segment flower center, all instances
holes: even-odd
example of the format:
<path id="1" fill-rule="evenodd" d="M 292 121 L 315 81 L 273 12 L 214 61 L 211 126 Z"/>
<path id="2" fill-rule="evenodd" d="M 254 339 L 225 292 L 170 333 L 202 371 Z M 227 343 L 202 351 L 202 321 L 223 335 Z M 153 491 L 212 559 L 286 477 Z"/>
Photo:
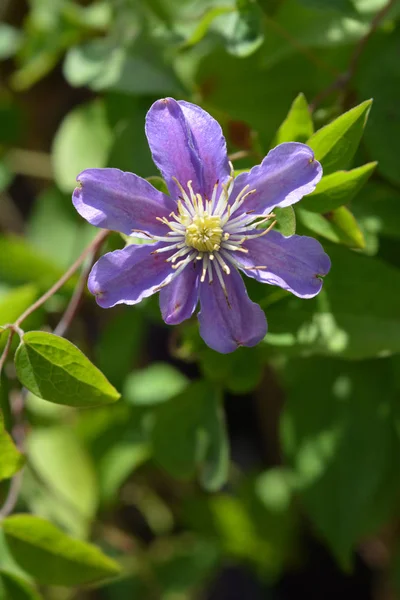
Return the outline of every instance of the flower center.
<path id="1" fill-rule="evenodd" d="M 186 228 L 185 239 L 186 245 L 192 247 L 201 252 L 211 252 L 219 250 L 220 248 L 223 231 L 221 224 L 221 218 L 217 215 L 211 215 L 206 212 L 202 214 L 195 214 L 190 224 Z"/>

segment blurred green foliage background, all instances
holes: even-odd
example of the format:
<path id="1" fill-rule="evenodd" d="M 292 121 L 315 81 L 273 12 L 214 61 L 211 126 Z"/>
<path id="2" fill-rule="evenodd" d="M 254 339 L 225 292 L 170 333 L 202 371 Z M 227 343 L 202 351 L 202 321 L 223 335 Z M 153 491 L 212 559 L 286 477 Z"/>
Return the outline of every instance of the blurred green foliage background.
<path id="1" fill-rule="evenodd" d="M 292 139 L 307 141 L 314 132 L 356 106 L 362 106 L 344 134 L 340 154 L 353 160 L 335 169 L 358 169 L 350 183 L 325 165 L 325 184 L 281 218 L 282 231 L 317 236 L 332 259 L 332 269 L 318 298 L 303 301 L 275 288 L 247 279 L 249 295 L 266 310 L 270 332 L 259 346 L 222 356 L 207 348 L 199 336 L 196 319 L 171 329 L 161 321 L 156 297 L 135 306 L 102 311 L 86 293 L 67 336 L 98 366 L 123 397 L 112 406 L 85 410 L 50 404 L 28 393 L 24 415 L 27 463 L 17 509 L 46 519 L 76 539 L 90 540 L 123 565 L 122 575 L 89 588 L 48 585 L 52 561 L 24 569 L 0 526 L 0 598 L 7 600 L 191 600 L 329 598 L 392 600 L 400 596 L 400 375 L 400 1 L 375 0 L 1 0 L 0 13 L 0 324 L 12 322 L 62 275 L 97 233 L 74 212 L 70 199 L 77 174 L 85 168 L 113 166 L 149 178 L 157 176 L 144 135 L 144 117 L 152 102 L 165 95 L 198 103 L 222 123 L 235 169 L 247 169 L 260 161 L 274 144 Z M 77 281 L 76 276 L 27 321 L 25 329 L 54 328 L 70 299 Z M 3 372 L 0 398 L 6 429 L 12 431 L 19 386 L 11 363 Z M 125 242 L 116 233 L 106 242 L 110 249 L 122 247 Z M 0 485 L 0 498 L 5 499 L 10 485 L 6 476 Z M 361 145 L 357 145 L 370 109 Z"/>

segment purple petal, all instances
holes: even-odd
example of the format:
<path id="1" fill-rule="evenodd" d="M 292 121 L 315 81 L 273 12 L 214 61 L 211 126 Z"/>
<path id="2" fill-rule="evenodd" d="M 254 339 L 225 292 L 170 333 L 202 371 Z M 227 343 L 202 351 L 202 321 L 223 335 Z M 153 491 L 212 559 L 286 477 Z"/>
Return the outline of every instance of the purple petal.
<path id="1" fill-rule="evenodd" d="M 189 264 L 180 275 L 160 291 L 160 307 L 163 319 L 167 324 L 174 325 L 178 324 L 191 317 L 197 305 L 199 293 L 199 272 L 198 261 L 194 264 Z"/>
<path id="2" fill-rule="evenodd" d="M 77 178 L 80 186 L 75 189 L 73 196 L 73 203 L 79 214 L 90 223 L 95 226 L 113 230 L 129 235 L 136 229 L 143 231 L 151 235 L 166 235 L 166 226 L 158 221 L 156 217 L 167 217 L 174 208 L 174 203 L 169 197 L 157 190 L 147 181 L 131 173 L 121 171 L 117 169 L 106 168 L 104 169 L 89 169 L 82 172 Z"/>
<path id="3" fill-rule="evenodd" d="M 197 145 L 200 159 L 203 166 L 203 191 L 204 195 L 210 198 L 215 184 L 218 181 L 224 182 L 230 174 L 230 169 L 225 140 L 222 129 L 218 122 L 205 111 L 197 105 L 183 101 L 178 101 Z"/>
<path id="4" fill-rule="evenodd" d="M 215 275 L 212 284 L 204 283 L 200 285 L 200 293 L 201 311 L 198 316 L 200 327 L 200 334 L 208 346 L 221 353 L 229 353 L 241 346 L 254 346 L 263 339 L 267 331 L 267 324 L 265 315 L 260 307 L 249 299 L 243 280 L 236 269 L 232 269 L 230 275 L 223 275 L 226 287 L 229 305 L 221 285 Z"/>
<path id="5" fill-rule="evenodd" d="M 267 266 L 267 269 L 244 269 L 245 274 L 262 282 L 278 286 L 302 298 L 311 298 L 318 294 L 322 287 L 322 282 L 319 276 L 324 276 L 329 272 L 331 264 L 328 256 L 319 242 L 312 237 L 295 235 L 286 238 L 278 232 L 273 230 L 264 236 L 247 240 L 242 246 L 248 250 L 248 254 L 241 254 L 240 261 L 245 267 Z"/>
<path id="6" fill-rule="evenodd" d="M 177 198 L 180 194 L 179 190 L 172 178 L 174 177 L 186 188 L 187 182 L 192 180 L 194 191 L 210 198 L 214 186 L 218 179 L 225 179 L 229 174 L 229 168 L 224 137 L 220 126 L 210 115 L 197 106 L 184 102 L 178 102 L 171 98 L 165 98 L 154 103 L 147 114 L 146 121 L 146 133 L 154 161 L 166 181 L 172 197 Z"/>
<path id="7" fill-rule="evenodd" d="M 109 308 L 121 303 L 128 304 L 135 304 L 156 292 L 159 286 L 168 282 L 175 275 L 170 262 L 166 262 L 166 258 L 172 255 L 174 251 L 165 252 L 160 254 L 154 254 L 153 252 L 164 245 L 161 243 L 144 245 L 130 245 L 121 250 L 108 253 L 101 257 L 93 267 L 88 280 L 88 287 L 91 293 L 95 295 L 97 303 L 104 308 Z"/>
<path id="8" fill-rule="evenodd" d="M 303 196 L 312 192 L 322 176 L 322 168 L 319 162 L 314 159 L 313 151 L 305 144 L 295 142 L 281 143 L 269 152 L 260 165 L 253 167 L 249 172 L 240 174 L 235 180 L 234 187 L 231 197 L 231 203 L 233 203 L 238 194 L 245 186 L 249 184 L 249 190 L 256 189 L 255 193 L 249 196 L 237 212 L 238 216 L 242 212 L 253 211 L 257 215 L 267 214 L 275 207 L 285 207 L 297 203 Z"/>

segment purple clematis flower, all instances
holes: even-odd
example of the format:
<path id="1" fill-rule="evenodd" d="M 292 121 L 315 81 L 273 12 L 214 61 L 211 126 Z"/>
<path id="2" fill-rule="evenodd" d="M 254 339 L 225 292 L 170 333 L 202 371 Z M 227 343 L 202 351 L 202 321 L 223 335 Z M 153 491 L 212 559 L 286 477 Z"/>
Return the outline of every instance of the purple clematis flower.
<path id="1" fill-rule="evenodd" d="M 240 346 L 255 346 L 267 333 L 266 317 L 261 308 L 249 298 L 239 270 L 259 281 L 279 286 L 302 298 L 312 298 L 322 289 L 321 277 L 329 272 L 331 262 L 319 242 L 310 237 L 294 235 L 287 238 L 272 228 L 275 223 L 272 208 L 290 206 L 314 190 L 322 175 L 322 168 L 307 145 L 294 142 L 282 144 L 271 150 L 260 165 L 234 178 L 233 168 L 228 160 L 225 140 L 220 125 L 206 112 L 194 104 L 167 98 L 154 103 L 147 114 L 146 133 L 154 161 L 166 182 L 171 196 L 164 195 L 141 177 L 112 168 L 84 170 L 77 178 L 79 185 L 73 194 L 73 202 L 80 215 L 93 225 L 135 236 L 143 236 L 155 243 L 128 246 L 105 255 L 95 264 L 89 277 L 88 286 L 101 307 L 108 308 L 120 303 L 135 304 L 160 290 L 161 313 L 166 324 L 178 324 L 192 316 L 200 299 L 201 310 L 198 315 L 201 336 L 210 347 L 222 353 L 228 353 Z"/>

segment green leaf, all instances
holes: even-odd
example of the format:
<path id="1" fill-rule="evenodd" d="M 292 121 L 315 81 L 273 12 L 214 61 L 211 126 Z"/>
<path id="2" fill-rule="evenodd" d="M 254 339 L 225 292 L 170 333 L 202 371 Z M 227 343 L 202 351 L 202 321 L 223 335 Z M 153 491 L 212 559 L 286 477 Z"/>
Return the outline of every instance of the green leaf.
<path id="1" fill-rule="evenodd" d="M 14 474 L 20 470 L 24 464 L 25 460 L 24 456 L 17 450 L 11 437 L 5 429 L 3 416 L 0 410 L 0 481 L 3 480 L 12 478 Z"/>
<path id="2" fill-rule="evenodd" d="M 42 600 L 42 598 L 36 590 L 26 581 L 20 577 L 3 569 L 0 572 L 0 582 L 2 583 L 5 593 L 5 599 L 2 595 L 2 600 Z"/>
<path id="3" fill-rule="evenodd" d="M 33 282 L 37 284 L 40 290 L 46 290 L 63 275 L 64 271 L 50 258 L 45 256 L 33 246 L 23 239 L 16 236 L 9 236 L 5 237 L 0 237 L 0 279 L 11 284 L 20 284 Z M 65 289 L 69 290 L 73 289 L 77 280 L 75 275 L 70 281 L 66 283 Z"/>
<path id="4" fill-rule="evenodd" d="M 330 359 L 310 359 L 289 362 L 286 369 L 287 387 L 288 394 L 282 421 L 282 440 L 284 451 L 294 471 L 295 479 L 309 518 L 324 536 L 335 555 L 344 567 L 350 567 L 353 547 L 366 535 L 374 533 L 387 519 L 397 503 L 399 484 L 397 475 L 399 467 L 399 442 L 395 432 L 394 417 L 396 401 L 393 389 L 391 361 L 379 360 L 364 363 L 348 362 Z"/>
<path id="5" fill-rule="evenodd" d="M 296 217 L 295 212 L 292 206 L 289 206 L 284 208 L 276 207 L 273 209 L 273 213 L 275 214 L 277 222 L 276 229 L 286 236 L 290 236 L 295 234 L 296 230 Z M 268 222 L 267 225 L 268 228 Z"/>
<path id="6" fill-rule="evenodd" d="M 3 324 L 13 323 L 36 299 L 38 294 L 37 288 L 33 285 L 25 285 L 12 289 L 0 297 L 0 323 Z"/>
<path id="7" fill-rule="evenodd" d="M 120 40 L 114 36 L 107 38 L 97 38 L 72 47 L 68 51 L 64 65 L 64 75 L 68 82 L 73 86 L 77 87 L 87 85 L 94 91 L 98 91 L 107 89 L 131 95 L 160 94 L 176 93 L 180 89 L 176 78 L 170 66 L 157 54 L 154 44 L 150 45 L 139 39 L 130 48 L 120 44 Z"/>
<path id="8" fill-rule="evenodd" d="M 126 378 L 123 394 L 124 398 L 130 403 L 136 405 L 149 405 L 161 403 L 169 400 L 184 390 L 190 381 L 179 371 L 171 365 L 167 363 L 154 363 L 146 368 L 131 374 Z"/>
<path id="9" fill-rule="evenodd" d="M 260 383 L 263 370 L 263 362 L 261 354 L 257 348 L 240 348 L 232 354 L 228 355 L 221 354 L 207 348 L 200 355 L 200 368 L 205 377 L 210 381 L 218 385 L 222 385 L 230 391 L 237 394 L 241 394 L 250 392 Z"/>
<path id="10" fill-rule="evenodd" d="M 262 25 L 262 12 L 259 6 L 254 2 L 246 2 L 241 2 L 244 6 L 239 8 L 239 10 L 229 13 L 214 24 L 219 26 L 212 28 L 218 31 L 223 37 L 225 41 L 227 51 L 233 55 L 239 57 L 246 57 L 254 53 L 262 44 L 264 40 L 264 33 Z"/>
<path id="11" fill-rule="evenodd" d="M 367 97 L 371 94 L 374 99 L 374 109 L 371 113 L 371 118 L 365 133 L 365 142 L 368 150 L 378 162 L 378 168 L 382 175 L 387 178 L 396 185 L 400 185 L 400 172 L 398 166 L 398 140 L 400 136 L 400 80 L 397 57 L 400 51 L 400 40 L 397 31 L 391 35 L 379 40 L 379 45 L 373 48 L 367 59 L 363 63 L 356 80 L 357 89 L 361 97 Z"/>
<path id="12" fill-rule="evenodd" d="M 273 141 L 272 146 L 275 146 L 281 143 L 293 141 L 306 142 L 312 135 L 314 131 L 313 122 L 306 98 L 301 92 L 293 102 L 286 118 L 281 125 Z"/>
<path id="13" fill-rule="evenodd" d="M 310 137 L 307 143 L 314 151 L 316 159 L 321 162 L 324 170 L 324 174 L 327 175 L 335 171 L 348 167 L 351 162 L 358 147 L 368 116 L 372 104 L 372 100 L 367 100 L 354 108 L 343 114 L 329 124 L 319 130 Z"/>
<path id="14" fill-rule="evenodd" d="M 292 297 L 288 297 L 268 307 L 269 332 L 266 337 L 266 342 L 270 348 L 275 347 L 289 354 L 313 354 L 334 355 L 356 359 L 384 356 L 400 352 L 400 306 L 398 300 L 400 296 L 400 270 L 376 258 L 368 257 L 351 251 L 341 246 L 329 245 L 326 250 L 332 261 L 331 271 L 324 279 L 324 289 L 315 299 L 305 301 Z M 390 290 L 390 294 L 383 294 L 380 290 Z"/>
<path id="15" fill-rule="evenodd" d="M 181 394 L 158 408 L 152 435 L 154 458 L 160 465 L 176 477 L 185 479 L 193 476 L 197 466 L 200 470 L 200 478 L 204 487 L 210 490 L 215 490 L 221 487 L 226 481 L 228 474 L 229 454 L 222 409 L 218 392 L 206 382 L 199 381 L 193 383 Z"/>
<path id="16" fill-rule="evenodd" d="M 354 217 L 347 207 L 342 206 L 338 208 L 321 215 L 315 212 L 311 212 L 300 207 L 296 211 L 297 216 L 303 225 L 311 231 L 333 242 L 343 244 L 352 248 L 365 249 L 365 242 L 363 234 Z"/>
<path id="17" fill-rule="evenodd" d="M 318 10 L 336 11 L 356 18 L 358 14 L 351 0 L 300 0 L 301 4 L 309 8 L 312 8 Z"/>
<path id="18" fill-rule="evenodd" d="M 38 289 L 33 285 L 26 285 L 11 290 L 0 297 L 0 324 L 6 324 L 13 323 L 36 299 L 38 295 Z M 0 341 L 0 350 L 3 350 L 6 340 L 6 336 L 1 336 Z"/>
<path id="19" fill-rule="evenodd" d="M 67 268 L 81 253 L 93 239 L 96 233 L 94 228 L 79 217 L 73 208 L 70 195 L 62 194 L 56 187 L 47 189 L 36 198 L 36 202 L 30 217 L 26 237 L 38 250 L 55 261 L 63 268 Z"/>
<path id="20" fill-rule="evenodd" d="M 88 168 L 100 168 L 106 166 L 112 140 L 112 136 L 107 122 L 104 104 L 99 100 L 95 100 L 89 103 L 79 106 L 67 114 L 56 133 L 53 144 L 52 157 L 55 180 L 60 189 L 65 192 L 71 192 L 76 186 L 76 178 L 80 172 Z"/>
<path id="21" fill-rule="evenodd" d="M 20 46 L 22 40 L 22 36 L 20 31 L 14 27 L 6 23 L 0 23 L 0 60 L 4 60 L 12 57 L 16 53 Z"/>
<path id="22" fill-rule="evenodd" d="M 368 183 L 352 204 L 352 209 L 357 219 L 366 229 L 372 233 L 395 239 L 400 238 L 400 192 L 381 181 L 373 181 Z"/>
<path id="23" fill-rule="evenodd" d="M 358 193 L 372 174 L 377 164 L 376 162 L 371 162 L 350 171 L 338 171 L 321 179 L 314 192 L 304 198 L 301 202 L 301 207 L 311 212 L 326 213 L 350 202 Z"/>
<path id="24" fill-rule="evenodd" d="M 216 18 L 226 14 L 233 11 L 233 7 L 229 6 L 216 6 L 206 11 L 199 21 L 194 30 L 189 36 L 182 46 L 183 48 L 192 46 L 200 42 L 204 37 L 207 33 L 211 25 Z"/>
<path id="25" fill-rule="evenodd" d="M 18 378 L 24 386 L 37 396 L 54 403 L 80 407 L 87 407 L 110 403 L 118 400 L 120 395 L 104 376 L 77 347 L 70 342 L 52 334 L 41 332 L 33 331 L 25 333 L 15 355 L 15 363 Z"/>
<path id="26" fill-rule="evenodd" d="M 41 493 L 36 495 L 31 494 L 27 497 L 31 507 L 37 515 L 56 521 L 73 535 L 80 537 L 86 536 L 97 509 L 97 483 L 93 465 L 87 451 L 70 427 L 54 426 L 56 427 L 36 428 L 30 433 L 27 442 L 27 451 L 29 456 L 30 464 L 42 482 Z"/>
<path id="27" fill-rule="evenodd" d="M 127 373 L 136 365 L 139 359 L 145 331 L 145 323 L 142 315 L 136 307 L 129 306 L 122 308 L 122 311 L 113 315 L 102 329 L 95 352 L 96 363 L 100 369 L 112 383 L 113 385 L 118 386 L 122 385 Z M 129 336 L 125 334 L 128 330 L 130 332 Z"/>
<path id="28" fill-rule="evenodd" d="M 69 537 L 49 522 L 35 516 L 21 514 L 9 517 L 3 521 L 1 525 L 5 533 L 7 543 L 13 557 L 24 570 L 35 578 L 38 583 L 49 585 L 74 586 L 87 584 L 118 575 L 120 571 L 119 565 L 113 560 L 105 555 L 95 546 Z"/>
<path id="29" fill-rule="evenodd" d="M 265 18 L 266 30 L 265 42 L 262 48 L 264 66 L 274 65 L 288 56 L 306 48 L 312 48 L 313 56 L 318 56 L 322 49 L 339 47 L 353 44 L 359 40 L 368 32 L 370 16 L 366 23 L 360 20 L 350 19 L 345 15 L 341 15 L 334 11 L 313 10 L 301 4 L 298 0 L 285 0 L 285 2 L 279 2 L 279 6 L 273 18 Z M 309 69 L 309 61 L 303 63 L 300 73 L 304 76 L 308 70 L 315 73 L 313 68 Z M 301 85 L 296 89 L 308 90 L 308 86 Z M 320 84 L 318 91 L 322 89 Z M 331 0 L 320 0 L 329 2 Z M 332 75 L 329 80 L 332 82 Z"/>

